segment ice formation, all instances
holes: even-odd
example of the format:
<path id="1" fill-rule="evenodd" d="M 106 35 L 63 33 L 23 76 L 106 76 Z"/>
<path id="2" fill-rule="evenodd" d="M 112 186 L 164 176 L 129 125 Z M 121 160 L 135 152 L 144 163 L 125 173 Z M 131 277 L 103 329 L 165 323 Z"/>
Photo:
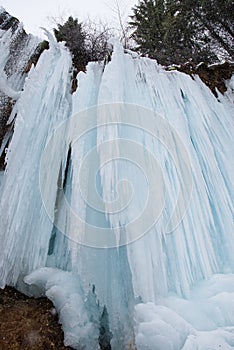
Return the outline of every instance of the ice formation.
<path id="1" fill-rule="evenodd" d="M 34 52 L 40 40 L 32 35 L 26 34 L 21 23 L 5 11 L 5 9 L 0 6 L 0 53 L 1 51 L 0 60 L 0 144 L 0 159 L 6 148 L 12 135 L 12 131 L 10 126 L 6 127 L 8 116 L 8 110 L 19 97 L 23 88 L 26 76 L 25 67 L 29 59 Z"/>
<path id="2" fill-rule="evenodd" d="M 44 293 L 52 300 L 58 312 L 65 334 L 65 343 L 79 349 L 100 349 L 110 342 L 112 349 L 164 350 L 223 349 L 227 350 L 234 347 L 234 298 L 233 257 L 234 248 L 231 181 L 234 166 L 231 162 L 232 146 L 232 109 L 231 98 L 233 81 L 229 82 L 228 95 L 216 98 L 200 79 L 174 71 L 167 72 L 154 61 L 127 53 L 116 42 L 111 61 L 105 66 L 101 63 L 89 63 L 86 73 L 79 73 L 77 91 L 71 96 L 71 57 L 64 45 L 50 42 L 50 49 L 43 52 L 36 67 L 32 67 L 10 117 L 16 116 L 13 138 L 8 148 L 6 172 L 0 176 L 1 193 L 0 206 L 1 211 L 0 232 L 2 251 L 0 262 L 0 286 L 12 285 L 27 293 L 39 294 Z M 5 62 L 0 61 L 3 70 Z"/>

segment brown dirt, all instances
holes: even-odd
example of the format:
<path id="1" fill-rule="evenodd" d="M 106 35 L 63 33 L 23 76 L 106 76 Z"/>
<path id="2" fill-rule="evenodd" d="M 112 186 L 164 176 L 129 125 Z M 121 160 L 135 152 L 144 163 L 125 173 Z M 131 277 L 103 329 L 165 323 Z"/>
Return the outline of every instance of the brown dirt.
<path id="1" fill-rule="evenodd" d="M 58 323 L 58 317 L 54 310 L 52 303 L 48 299 L 44 298 L 34 299 L 21 294 L 13 288 L 7 287 L 3 290 L 0 290 L 0 350 L 67 350 L 72 348 L 63 346 L 63 332 L 60 325 Z"/>
<path id="2" fill-rule="evenodd" d="M 229 80 L 234 73 L 234 63 L 230 62 L 225 62 L 221 64 L 208 66 L 205 62 L 196 67 L 193 63 L 188 63 L 180 66 L 176 66 L 176 69 L 187 74 L 193 76 L 198 74 L 201 79 L 210 89 L 215 96 L 217 96 L 216 89 L 217 89 L 223 94 L 227 89 L 224 81 Z"/>

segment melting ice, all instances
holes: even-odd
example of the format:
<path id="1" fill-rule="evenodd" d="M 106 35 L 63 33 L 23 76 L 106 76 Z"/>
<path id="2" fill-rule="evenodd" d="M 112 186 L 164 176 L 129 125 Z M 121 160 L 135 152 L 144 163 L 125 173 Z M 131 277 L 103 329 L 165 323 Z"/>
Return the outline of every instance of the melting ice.
<path id="1" fill-rule="evenodd" d="M 45 293 L 56 306 L 65 334 L 65 344 L 78 349 L 103 349 L 110 343 L 113 350 L 126 349 L 151 350 L 230 349 L 234 347 L 234 299 L 233 256 L 234 248 L 231 181 L 233 167 L 231 162 L 232 146 L 232 81 L 226 95 L 216 98 L 198 77 L 192 77 L 175 71 L 167 72 L 154 61 L 124 52 L 120 45 L 116 44 L 111 60 L 105 67 L 102 63 L 89 63 L 86 73 L 78 74 L 78 90 L 71 96 L 71 57 L 64 45 L 55 43 L 50 37 L 50 48 L 42 54 L 37 65 L 30 70 L 11 115 L 11 120 L 16 116 L 13 136 L 7 154 L 6 172 L 1 175 L 1 211 L 0 232 L 2 251 L 0 262 L 0 285 L 14 285 L 22 291 L 37 296 Z M 5 81 L 4 86 L 18 91 L 20 86 L 12 86 L 10 81 Z M 4 69 L 5 61 L 1 60 L 0 70 Z"/>

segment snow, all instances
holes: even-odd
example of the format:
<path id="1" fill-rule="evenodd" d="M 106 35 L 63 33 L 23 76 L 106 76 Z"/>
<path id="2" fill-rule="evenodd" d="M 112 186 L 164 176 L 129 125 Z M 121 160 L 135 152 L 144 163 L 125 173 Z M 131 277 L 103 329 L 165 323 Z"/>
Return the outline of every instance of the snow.
<path id="1" fill-rule="evenodd" d="M 94 285 L 99 307 L 107 310 L 109 322 L 105 321 L 112 334 L 111 349 L 130 349 L 135 340 L 138 350 L 174 349 L 179 350 L 218 348 L 228 349 L 233 346 L 233 289 L 234 250 L 232 204 L 232 188 L 233 164 L 229 161 L 233 150 L 233 108 L 227 96 L 215 97 L 198 77 L 193 78 L 177 71 L 167 72 L 153 60 L 133 56 L 116 43 L 110 62 L 104 67 L 102 63 L 89 63 L 86 73 L 78 73 L 78 90 L 71 96 L 71 57 L 64 45 L 53 42 L 48 50 L 44 51 L 36 67 L 31 69 L 12 113 L 16 117 L 14 132 L 7 154 L 7 168 L 1 183 L 0 210 L 5 213 L 0 219 L 0 237 L 4 247 L 0 261 L 0 286 L 13 285 L 27 293 L 28 287 L 23 281 L 36 286 L 35 295 L 41 290 L 53 301 L 65 333 L 65 342 L 78 349 L 81 343 L 89 350 L 91 341 L 97 349 L 101 312 L 96 310 L 96 302 L 84 303 L 90 294 L 90 286 Z"/>
<path id="2" fill-rule="evenodd" d="M 234 102 L 234 75 L 231 77 L 232 78 L 226 81 L 227 91 L 225 93 L 225 97 L 227 97 L 233 104 Z"/>
<path id="3" fill-rule="evenodd" d="M 135 309 L 136 329 L 136 344 L 138 350 L 175 349 L 192 350 L 197 349 L 201 350 L 214 349 L 232 349 L 234 345 L 234 280 L 233 275 L 213 275 L 209 280 L 199 283 L 191 292 L 190 298 L 186 300 L 181 298 L 171 296 L 164 299 L 163 306 L 150 303 L 136 305 Z"/>
<path id="4" fill-rule="evenodd" d="M 20 91 L 15 91 L 9 86 L 7 81 L 7 77 L 4 71 L 2 73 L 1 71 L 0 84 L 0 88 L 1 92 L 15 100 L 17 100 L 20 96 Z"/>
<path id="5" fill-rule="evenodd" d="M 59 321 L 63 326 L 63 330 L 65 334 L 64 345 L 79 349 L 99 349 L 98 341 L 99 333 L 97 326 L 91 321 L 85 306 L 85 300 L 82 299 L 83 295 L 82 289 L 78 278 L 73 276 L 71 273 L 62 271 L 57 269 L 47 268 L 42 268 L 25 277 L 25 282 L 30 285 L 35 284 L 41 291 L 44 294 L 52 301 L 59 315 Z"/>
<path id="6" fill-rule="evenodd" d="M 23 34 L 23 26 L 20 22 L 17 28 L 14 32 L 10 28 L 7 30 L 0 30 L 0 53 L 1 51 L 0 59 L 1 79 L 1 83 L 0 90 L 7 88 L 6 94 L 12 97 L 16 99 L 18 98 L 18 92 L 23 88 L 26 75 L 24 71 L 25 67 L 40 41 L 37 37 L 30 35 Z M 16 96 L 11 96 L 13 92 L 17 92 Z"/>
<path id="7" fill-rule="evenodd" d="M 192 334 L 195 334 L 194 328 L 178 315 L 167 307 L 156 305 L 152 303 L 148 303 L 144 304 L 138 304 L 136 307 L 136 343 L 137 349 L 152 350 L 163 350 L 169 349 L 171 350 L 182 349 L 187 337 Z"/>

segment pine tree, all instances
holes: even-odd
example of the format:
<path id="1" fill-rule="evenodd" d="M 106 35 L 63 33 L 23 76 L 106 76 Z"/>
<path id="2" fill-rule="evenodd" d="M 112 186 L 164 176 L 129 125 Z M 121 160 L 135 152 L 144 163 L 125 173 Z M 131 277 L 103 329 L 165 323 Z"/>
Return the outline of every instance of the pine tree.
<path id="1" fill-rule="evenodd" d="M 134 29 L 132 37 L 134 38 L 138 46 L 138 50 L 143 54 L 147 54 L 150 58 L 156 58 L 161 64 L 181 63 L 194 56 L 195 51 L 199 52 L 199 47 L 195 45 L 194 34 L 196 29 L 192 21 L 184 21 L 184 13 L 175 1 L 153 0 L 141 0 L 138 5 L 133 8 L 133 17 L 132 15 L 130 24 Z"/>
<path id="2" fill-rule="evenodd" d="M 58 29 L 54 29 L 54 33 L 57 41 L 65 41 L 67 46 L 71 52 L 73 56 L 73 63 L 78 71 L 85 70 L 86 65 L 88 61 L 88 54 L 86 48 L 85 41 L 86 35 L 83 31 L 82 27 L 82 23 L 78 23 L 78 19 L 74 19 L 71 15 L 66 22 L 62 25 L 58 23 Z"/>
<path id="3" fill-rule="evenodd" d="M 229 58 L 234 59 L 234 49 L 233 45 L 234 39 L 234 2 L 231 0 L 198 0 L 193 8 L 193 10 L 198 21 L 200 21 L 203 30 L 208 30 L 211 37 L 213 41 L 213 44 L 218 51 L 221 47 L 229 56 Z M 191 0 L 188 1 L 191 3 Z"/>
<path id="4" fill-rule="evenodd" d="M 53 30 L 57 41 L 65 41 L 67 46 L 71 52 L 73 56 L 73 62 L 74 66 L 78 72 L 82 70 L 84 71 L 86 66 L 89 61 L 100 61 L 104 59 L 108 53 L 110 48 L 108 42 L 111 35 L 111 31 L 109 27 L 101 22 L 96 23 L 89 21 L 83 24 L 78 22 L 78 19 L 74 19 L 71 15 L 64 24 L 57 24 L 58 28 Z"/>
<path id="5" fill-rule="evenodd" d="M 233 14 L 234 12 L 232 0 L 199 0 L 195 2 L 192 0 L 141 0 L 133 9 L 133 13 L 130 24 L 134 30 L 132 37 L 134 38 L 138 46 L 138 50 L 143 54 L 156 59 L 162 64 L 181 63 L 191 59 L 196 63 L 202 60 L 209 62 L 217 60 L 217 55 L 223 50 L 229 58 L 233 59 L 233 38 L 234 31 L 233 22 Z"/>
<path id="6" fill-rule="evenodd" d="M 136 42 L 138 46 L 138 50 L 143 54 L 155 58 L 160 51 L 163 51 L 163 38 L 164 34 L 163 29 L 163 23 L 165 19 L 164 12 L 164 1 L 158 1 L 156 7 L 155 0 L 143 0 L 133 8 L 133 13 L 130 24 L 134 29 L 132 36 Z"/>

